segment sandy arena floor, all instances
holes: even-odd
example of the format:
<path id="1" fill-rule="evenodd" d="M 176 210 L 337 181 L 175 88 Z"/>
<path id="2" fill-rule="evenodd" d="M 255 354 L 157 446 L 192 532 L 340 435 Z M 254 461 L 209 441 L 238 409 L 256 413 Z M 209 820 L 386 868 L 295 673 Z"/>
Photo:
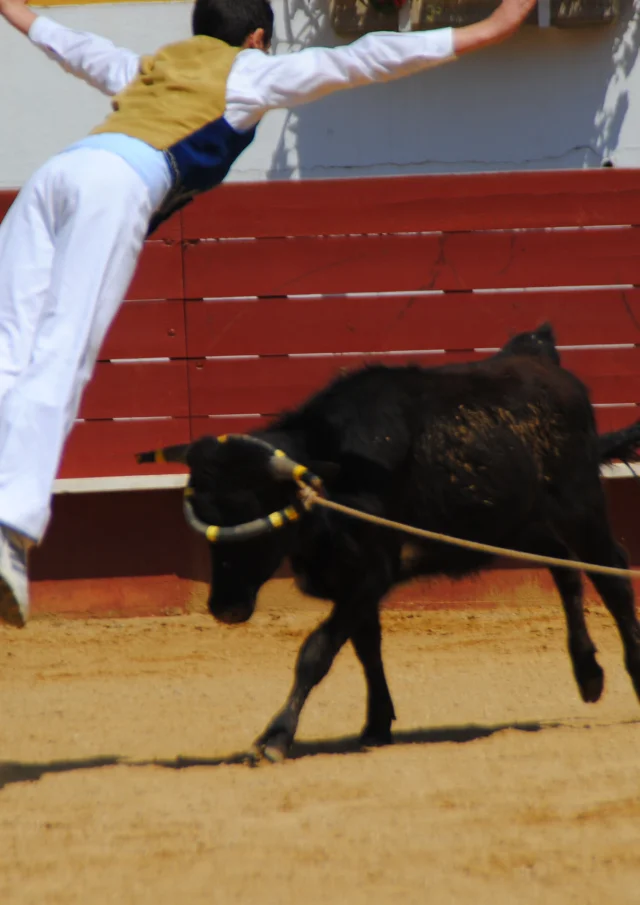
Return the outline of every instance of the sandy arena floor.
<path id="1" fill-rule="evenodd" d="M 25 632 L 0 629 L 0 902 L 4 905 L 130 905 L 272 905 L 397 905 L 575 903 L 599 905 L 640 903 L 640 709 L 622 666 L 619 642 L 607 613 L 595 607 L 589 617 L 608 679 L 601 704 L 587 706 L 578 699 L 564 647 L 564 629 L 559 609 L 527 607 L 484 612 L 386 613 L 384 622 L 387 671 L 398 714 L 396 745 L 359 753 L 354 738 L 363 720 L 363 681 L 352 651 L 346 649 L 306 709 L 294 758 L 280 766 L 249 767 L 227 762 L 252 741 L 287 693 L 296 649 L 325 609 L 316 603 L 292 606 L 291 594 L 275 583 L 251 625 L 226 628 L 201 615 L 154 620 L 34 621 Z"/>

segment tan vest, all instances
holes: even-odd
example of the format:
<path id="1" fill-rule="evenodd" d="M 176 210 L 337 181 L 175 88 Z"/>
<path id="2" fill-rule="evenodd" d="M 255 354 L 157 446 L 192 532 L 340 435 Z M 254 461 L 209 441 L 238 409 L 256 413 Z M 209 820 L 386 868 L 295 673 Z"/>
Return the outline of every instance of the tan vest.
<path id="1" fill-rule="evenodd" d="M 196 36 L 181 42 L 166 46 L 155 55 L 142 57 L 139 75 L 127 88 L 116 96 L 112 103 L 113 111 L 102 124 L 93 130 L 91 134 L 120 133 L 139 139 L 159 150 L 166 150 L 223 115 L 226 103 L 226 84 L 229 73 L 240 48 L 232 47 L 217 39 L 204 36 Z"/>

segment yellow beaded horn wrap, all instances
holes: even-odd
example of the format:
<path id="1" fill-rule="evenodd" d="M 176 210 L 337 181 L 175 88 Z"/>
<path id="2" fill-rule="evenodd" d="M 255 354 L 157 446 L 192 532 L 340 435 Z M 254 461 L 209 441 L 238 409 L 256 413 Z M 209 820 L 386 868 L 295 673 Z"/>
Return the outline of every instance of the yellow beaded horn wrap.
<path id="1" fill-rule="evenodd" d="M 188 523 L 194 530 L 203 535 L 212 543 L 221 543 L 247 540 L 277 531 L 296 521 L 300 518 L 302 510 L 292 505 L 261 518 L 235 526 L 220 526 L 208 525 L 197 517 L 193 508 L 193 490 L 189 487 L 185 490 L 184 505 L 184 514 Z M 265 467 L 267 473 L 277 481 L 291 481 L 298 484 L 306 484 L 317 489 L 322 488 L 322 482 L 304 466 L 289 458 L 287 454 L 261 439 L 248 435 L 226 435 L 217 441 L 223 442 L 228 449 L 260 449 L 266 454 Z"/>

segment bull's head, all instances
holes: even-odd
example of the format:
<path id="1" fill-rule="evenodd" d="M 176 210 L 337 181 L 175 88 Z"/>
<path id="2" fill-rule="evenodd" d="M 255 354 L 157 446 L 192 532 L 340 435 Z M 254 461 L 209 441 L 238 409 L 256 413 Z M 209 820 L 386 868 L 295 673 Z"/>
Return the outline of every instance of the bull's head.
<path id="1" fill-rule="evenodd" d="M 287 552 L 291 524 L 300 518 L 304 509 L 296 496 L 300 483 L 320 489 L 322 483 L 307 467 L 294 461 L 279 449 L 256 437 L 241 435 L 206 437 L 191 444 L 171 447 L 137 456 L 138 462 L 181 462 L 189 467 L 191 474 L 184 498 L 184 515 L 190 527 L 211 542 L 212 586 L 208 604 L 211 612 L 218 620 L 230 623 L 244 622 L 252 616 L 259 588 L 275 573 Z"/>

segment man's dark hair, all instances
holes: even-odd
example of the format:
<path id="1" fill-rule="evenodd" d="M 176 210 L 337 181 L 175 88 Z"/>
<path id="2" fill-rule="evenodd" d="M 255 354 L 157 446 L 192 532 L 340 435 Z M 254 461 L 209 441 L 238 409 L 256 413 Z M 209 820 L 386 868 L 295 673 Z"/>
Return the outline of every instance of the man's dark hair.
<path id="1" fill-rule="evenodd" d="M 264 29 L 266 47 L 271 43 L 273 31 L 273 11 L 268 0 L 196 0 L 192 20 L 193 35 L 203 35 L 218 39 L 234 47 L 242 46 L 247 37 L 259 28 Z"/>

